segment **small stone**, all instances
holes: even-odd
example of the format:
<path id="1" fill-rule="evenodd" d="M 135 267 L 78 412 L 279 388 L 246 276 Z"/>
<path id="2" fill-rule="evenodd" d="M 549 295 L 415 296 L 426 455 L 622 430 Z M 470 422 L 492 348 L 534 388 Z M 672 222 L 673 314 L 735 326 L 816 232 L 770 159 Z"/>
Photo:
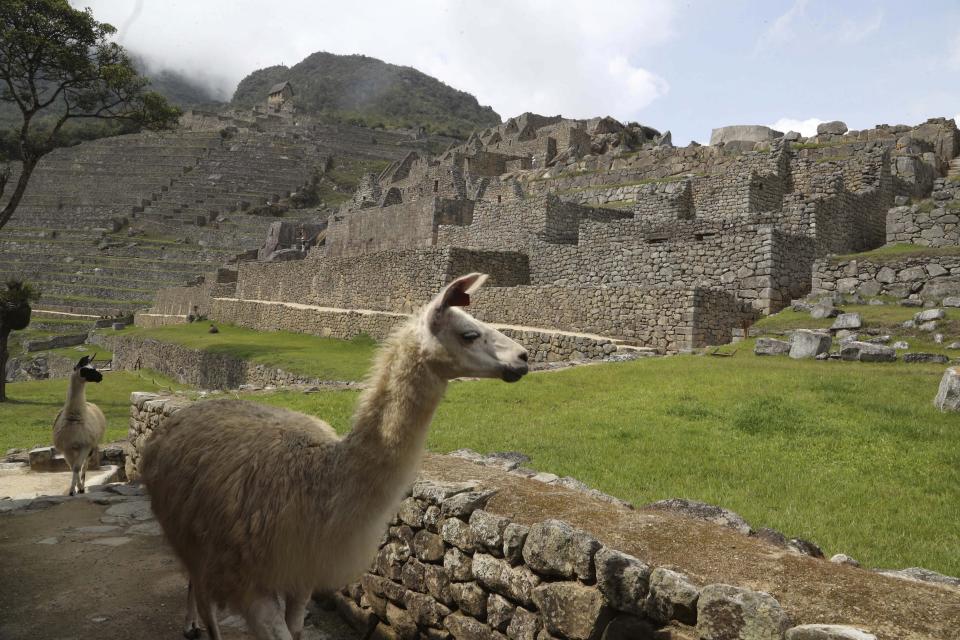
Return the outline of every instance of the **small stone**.
<path id="1" fill-rule="evenodd" d="M 529 527 L 511 522 L 504 530 L 503 556 L 513 565 L 520 564 L 523 560 L 522 554 L 523 548 L 529 532 Z"/>
<path id="2" fill-rule="evenodd" d="M 890 346 L 897 350 L 904 350 L 910 348 L 909 343 L 902 341 L 896 341 Z"/>
<path id="3" fill-rule="evenodd" d="M 960 297 L 947 297 L 942 300 L 942 305 L 945 307 L 960 307 Z"/>
<path id="4" fill-rule="evenodd" d="M 120 527 L 116 525 L 96 525 L 94 526 L 89 526 L 79 527 L 73 530 L 77 533 L 87 535 L 96 535 L 114 532 L 120 530 Z"/>
<path id="5" fill-rule="evenodd" d="M 929 322 L 920 323 L 917 327 L 919 330 L 927 332 L 932 332 L 936 330 L 938 325 L 936 321 L 927 321 Z"/>
<path id="6" fill-rule="evenodd" d="M 401 583 L 408 589 L 421 593 L 426 592 L 425 565 L 414 558 L 409 558 L 401 571 Z"/>
<path id="7" fill-rule="evenodd" d="M 492 591 L 525 605 L 533 604 L 532 595 L 534 589 L 540 584 L 540 578 L 524 565 L 513 567 L 505 560 L 499 559 L 484 553 L 476 553 L 472 560 L 472 569 L 474 577 L 480 584 Z"/>
<path id="8" fill-rule="evenodd" d="M 460 613 L 454 613 L 446 618 L 444 624 L 456 640 L 506 640 L 506 636 L 484 624 Z"/>
<path id="9" fill-rule="evenodd" d="M 836 316 L 839 312 L 834 308 L 833 304 L 828 301 L 826 301 L 815 304 L 811 310 L 810 314 L 813 319 L 824 319 Z"/>
<path id="10" fill-rule="evenodd" d="M 845 554 L 840 553 L 834 555 L 830 558 L 830 562 L 837 564 L 842 564 L 851 566 L 855 567 L 859 567 L 860 563 L 853 558 Z"/>
<path id="11" fill-rule="evenodd" d="M 808 624 L 794 627 L 786 632 L 785 640 L 877 640 L 876 636 L 862 629 L 844 625 L 830 625 Z"/>
<path id="12" fill-rule="evenodd" d="M 457 518 L 448 518 L 442 521 L 440 529 L 440 534 L 444 541 L 466 553 L 471 554 L 476 550 L 476 544 L 473 532 L 470 526 L 465 522 Z"/>
<path id="13" fill-rule="evenodd" d="M 492 490 L 486 491 L 473 491 L 460 493 L 444 500 L 441 508 L 441 512 L 444 517 L 448 517 L 469 518 L 475 510 L 484 508 L 489 500 L 497 492 Z"/>
<path id="14" fill-rule="evenodd" d="M 960 369 L 953 367 L 949 367 L 945 372 L 940 383 L 937 395 L 934 401 L 935 406 L 942 411 L 960 411 Z"/>
<path id="15" fill-rule="evenodd" d="M 940 354 L 917 352 L 903 354 L 902 359 L 903 362 L 912 363 L 926 363 L 945 364 L 950 361 L 947 356 Z"/>
<path id="16" fill-rule="evenodd" d="M 425 501 L 436 506 L 440 506 L 445 499 L 462 492 L 473 490 L 477 485 L 472 482 L 443 482 L 419 481 L 413 484 L 412 497 Z"/>
<path id="17" fill-rule="evenodd" d="M 412 547 L 417 558 L 425 562 L 438 562 L 442 561 L 445 551 L 444 542 L 442 538 L 438 535 L 425 530 L 420 530 L 415 534 Z"/>
<path id="18" fill-rule="evenodd" d="M 878 345 L 865 342 L 852 342 L 842 346 L 840 353 L 841 359 L 845 361 L 878 362 L 892 362 L 896 360 L 897 356 L 894 348 L 883 345 Z"/>
<path id="19" fill-rule="evenodd" d="M 435 601 L 431 596 L 420 593 L 408 592 L 405 595 L 405 606 L 407 611 L 413 620 L 419 625 L 431 627 L 438 627 L 444 618 L 450 614 L 450 610 L 445 606 Z M 389 615 L 389 604 L 388 606 L 388 617 Z"/>
<path id="20" fill-rule="evenodd" d="M 512 618 L 515 607 L 505 598 L 497 594 L 490 594 L 487 603 L 487 622 L 495 629 L 502 632 L 506 631 Z"/>
<path id="21" fill-rule="evenodd" d="M 422 503 L 413 497 L 410 497 L 403 500 L 399 506 L 397 514 L 400 520 L 411 527 L 418 528 L 423 528 L 423 519 L 425 508 Z"/>
<path id="22" fill-rule="evenodd" d="M 150 521 L 149 522 L 139 523 L 132 526 L 128 529 L 127 533 L 132 535 L 155 536 L 159 536 L 163 534 L 162 528 L 157 521 Z"/>
<path id="23" fill-rule="evenodd" d="M 514 611 L 511 621 L 506 631 L 507 636 L 512 640 L 536 640 L 538 632 L 540 631 L 542 626 L 540 618 L 537 614 L 522 607 L 517 607 Z"/>
<path id="24" fill-rule="evenodd" d="M 130 542 L 132 539 L 128 537 L 103 537 L 99 538 L 95 538 L 88 541 L 88 543 L 106 546 L 115 547 L 121 546 Z"/>
<path id="25" fill-rule="evenodd" d="M 395 605 L 391 602 L 387 603 L 387 621 L 392 628 L 398 633 L 403 640 L 416 640 L 418 633 L 418 629 L 416 623 L 410 613 L 406 610 Z"/>
<path id="26" fill-rule="evenodd" d="M 59 543 L 59 539 L 56 537 L 49 537 L 37 541 L 36 544 L 49 545 L 55 545 Z"/>
<path id="27" fill-rule="evenodd" d="M 927 309 L 914 315 L 914 320 L 918 325 L 930 321 L 940 320 L 945 318 L 945 311 L 941 308 L 935 308 L 931 309 Z"/>

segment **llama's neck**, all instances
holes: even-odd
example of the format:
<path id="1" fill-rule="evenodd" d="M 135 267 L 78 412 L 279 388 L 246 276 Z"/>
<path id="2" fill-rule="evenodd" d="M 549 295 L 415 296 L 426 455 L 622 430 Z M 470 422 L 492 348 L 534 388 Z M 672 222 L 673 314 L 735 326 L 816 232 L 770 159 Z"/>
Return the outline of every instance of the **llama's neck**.
<path id="1" fill-rule="evenodd" d="M 393 338 L 378 359 L 368 387 L 361 396 L 354 418 L 353 430 L 342 441 L 342 461 L 352 474 L 351 482 L 362 485 L 367 497 L 375 501 L 378 496 L 385 500 L 404 489 L 412 481 L 424 449 L 426 436 L 434 413 L 446 390 L 447 382 L 433 371 L 423 357 L 415 326 L 411 325 Z"/>
<path id="2" fill-rule="evenodd" d="M 64 411 L 68 414 L 76 414 L 81 413 L 86 403 L 85 396 L 85 381 L 77 372 L 71 375 Z"/>

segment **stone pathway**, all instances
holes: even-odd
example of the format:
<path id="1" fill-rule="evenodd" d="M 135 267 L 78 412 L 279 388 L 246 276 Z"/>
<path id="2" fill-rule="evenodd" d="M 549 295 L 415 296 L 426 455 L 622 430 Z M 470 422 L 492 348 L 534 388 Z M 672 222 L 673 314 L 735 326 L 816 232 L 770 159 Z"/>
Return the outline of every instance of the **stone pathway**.
<path id="1" fill-rule="evenodd" d="M 89 492 L 78 497 L 48 496 L 19 500 L 0 500 L 0 558 L 6 559 L 0 579 L 0 637 L 5 640 L 99 638 L 180 639 L 186 601 L 186 579 L 165 541 L 141 487 L 121 483 L 91 487 Z M 358 640 L 357 635 L 334 614 L 313 606 L 309 612 L 303 640 Z M 241 617 L 224 610 L 220 617 L 225 640 L 251 639 Z"/>

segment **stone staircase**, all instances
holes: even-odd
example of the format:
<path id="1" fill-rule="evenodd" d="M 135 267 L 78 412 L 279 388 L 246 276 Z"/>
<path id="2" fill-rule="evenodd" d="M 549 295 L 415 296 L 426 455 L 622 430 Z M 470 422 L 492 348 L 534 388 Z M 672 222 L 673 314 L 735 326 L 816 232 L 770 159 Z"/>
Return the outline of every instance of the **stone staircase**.
<path id="1" fill-rule="evenodd" d="M 960 156 L 959 156 L 950 161 L 948 171 L 946 176 L 948 180 L 960 180 Z"/>

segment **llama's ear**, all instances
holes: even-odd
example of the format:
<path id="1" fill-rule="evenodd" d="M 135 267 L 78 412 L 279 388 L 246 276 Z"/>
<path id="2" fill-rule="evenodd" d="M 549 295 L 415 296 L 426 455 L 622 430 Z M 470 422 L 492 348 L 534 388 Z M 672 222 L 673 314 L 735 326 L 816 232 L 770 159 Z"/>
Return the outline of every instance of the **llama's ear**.
<path id="1" fill-rule="evenodd" d="M 442 293 L 438 296 L 439 302 L 438 307 L 442 309 L 454 306 L 470 306 L 470 295 L 480 288 L 484 283 L 488 277 L 486 274 L 476 273 L 472 273 L 467 275 L 459 277 L 446 287 Z"/>
<path id="2" fill-rule="evenodd" d="M 88 365 L 91 360 L 90 356 L 83 356 L 78 362 L 75 367 L 75 370 L 80 369 Z"/>

